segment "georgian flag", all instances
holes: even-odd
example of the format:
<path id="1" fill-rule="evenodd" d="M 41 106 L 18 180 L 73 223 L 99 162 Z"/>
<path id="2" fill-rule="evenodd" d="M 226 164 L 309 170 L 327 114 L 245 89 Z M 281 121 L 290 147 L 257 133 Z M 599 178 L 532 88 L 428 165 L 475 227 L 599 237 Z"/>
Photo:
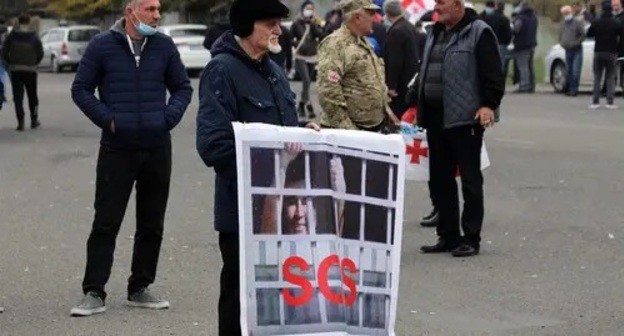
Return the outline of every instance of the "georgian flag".
<path id="1" fill-rule="evenodd" d="M 403 0 L 403 6 L 408 14 L 408 17 L 411 22 L 417 22 L 423 14 L 429 10 L 433 9 L 435 5 L 435 0 Z"/>
<path id="2" fill-rule="evenodd" d="M 406 111 L 402 118 L 401 125 L 401 133 L 406 145 L 406 160 L 405 179 L 415 181 L 429 181 L 429 151 L 426 134 L 426 130 L 421 130 L 414 126 L 414 122 L 416 115 L 416 109 L 412 107 Z M 484 142 L 481 151 L 481 171 L 490 166 L 490 161 L 488 153 Z M 459 169 L 455 174 L 459 177 Z"/>

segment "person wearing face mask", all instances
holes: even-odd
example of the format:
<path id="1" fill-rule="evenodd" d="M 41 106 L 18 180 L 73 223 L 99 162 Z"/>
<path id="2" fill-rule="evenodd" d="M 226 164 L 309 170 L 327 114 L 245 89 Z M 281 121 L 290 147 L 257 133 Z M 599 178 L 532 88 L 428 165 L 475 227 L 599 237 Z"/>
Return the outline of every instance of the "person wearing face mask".
<path id="1" fill-rule="evenodd" d="M 572 7 L 566 5 L 561 8 L 561 14 L 565 21 L 561 25 L 561 29 L 559 37 L 559 42 L 561 46 L 565 51 L 566 55 L 567 81 L 568 85 L 567 96 L 576 96 L 578 93 L 579 83 L 582 66 L 583 56 L 583 47 L 582 43 L 585 37 L 585 29 L 583 23 L 575 19 L 572 11 Z"/>
<path id="2" fill-rule="evenodd" d="M 128 0 L 124 8 L 124 17 L 115 23 L 110 30 L 95 36 L 89 44 L 79 64 L 71 90 L 73 101 L 86 116 L 102 130 L 96 171 L 95 214 L 92 230 L 87 243 L 87 264 L 82 285 L 84 296 L 81 302 L 71 310 L 71 316 L 86 316 L 105 312 L 105 286 L 110 276 L 116 240 L 133 188 L 136 188 L 136 229 L 131 273 L 127 288 L 129 305 L 148 309 L 166 309 L 170 303 L 152 294 L 147 287 L 155 281 L 160 249 L 163 236 L 165 215 L 169 192 L 172 164 L 172 148 L 170 132 L 181 120 L 192 96 L 192 88 L 185 68 L 175 45 L 170 37 L 156 31 L 160 17 L 160 4 L 158 0 Z M 93 93 L 98 89 L 98 97 Z"/>
<path id="3" fill-rule="evenodd" d="M 312 80 L 312 72 L 317 62 L 318 44 L 323 37 L 322 22 L 320 18 L 315 15 L 315 4 L 311 1 L 304 1 L 301 6 L 301 16 L 295 20 L 291 28 L 291 33 L 293 37 L 295 49 L 294 51 L 295 69 L 301 78 L 302 84 L 302 90 L 299 97 L 298 108 L 299 116 L 303 118 L 307 117 L 311 119 L 316 117 L 312 103 L 310 101 L 310 88 Z"/>
<path id="4" fill-rule="evenodd" d="M 497 10 L 495 1 L 491 0 L 485 3 L 485 10 L 481 13 L 480 18 L 490 26 L 496 35 L 498 41 L 501 58 L 501 63 L 504 68 L 508 55 L 508 47 L 511 42 L 512 36 L 510 20 L 506 17 L 502 11 Z"/>
<path id="5" fill-rule="evenodd" d="M 235 138 L 231 122 L 260 123 L 284 126 L 304 126 L 318 130 L 318 126 L 313 123 L 299 124 L 294 94 L 284 71 L 281 66 L 272 61 L 268 53 L 280 53 L 279 37 L 282 33 L 280 23 L 289 13 L 289 9 L 278 0 L 237 0 L 232 3 L 229 14 L 232 30 L 225 33 L 216 41 L 211 50 L 212 58 L 204 71 L 199 84 L 199 107 L 197 118 L 196 146 L 199 155 L 207 167 L 213 168 L 215 172 L 214 224 L 219 234 L 219 246 L 223 262 L 218 309 L 218 336 L 241 336 L 240 317 L 239 273 L 238 207 Z M 270 167 L 274 157 L 258 150 L 251 159 L 255 167 Z M 252 185 L 260 185 L 263 181 L 253 180 Z"/>

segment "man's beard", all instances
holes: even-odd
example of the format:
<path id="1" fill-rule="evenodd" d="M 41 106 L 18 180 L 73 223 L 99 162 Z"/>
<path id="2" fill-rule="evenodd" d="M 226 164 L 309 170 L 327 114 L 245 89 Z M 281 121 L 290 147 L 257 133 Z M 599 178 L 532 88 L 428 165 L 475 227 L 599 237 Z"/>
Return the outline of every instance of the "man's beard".
<path id="1" fill-rule="evenodd" d="M 274 54 L 278 54 L 281 53 L 282 49 L 281 45 L 279 43 L 278 37 L 274 36 L 272 36 L 268 41 L 268 48 L 270 52 Z"/>

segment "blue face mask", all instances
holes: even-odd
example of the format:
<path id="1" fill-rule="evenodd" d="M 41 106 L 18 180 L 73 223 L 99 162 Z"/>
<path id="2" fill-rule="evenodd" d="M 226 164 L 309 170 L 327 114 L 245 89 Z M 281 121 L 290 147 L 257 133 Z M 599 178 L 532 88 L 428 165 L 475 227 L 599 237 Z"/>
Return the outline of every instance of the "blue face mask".
<path id="1" fill-rule="evenodd" d="M 494 13 L 494 9 L 490 8 L 485 8 L 485 13 L 489 15 Z"/>
<path id="2" fill-rule="evenodd" d="M 157 30 L 151 26 L 145 24 L 134 14 L 135 17 L 139 23 L 134 25 L 137 31 L 137 32 L 143 36 L 151 36 L 155 34 L 156 34 Z"/>
<path id="3" fill-rule="evenodd" d="M 522 7 L 520 6 L 518 6 L 514 8 L 514 13 L 518 14 L 522 11 Z"/>
<path id="4" fill-rule="evenodd" d="M 387 17 L 384 17 L 384 18 L 383 22 L 386 28 L 388 28 L 392 26 L 392 22 L 390 20 L 389 21 Z"/>

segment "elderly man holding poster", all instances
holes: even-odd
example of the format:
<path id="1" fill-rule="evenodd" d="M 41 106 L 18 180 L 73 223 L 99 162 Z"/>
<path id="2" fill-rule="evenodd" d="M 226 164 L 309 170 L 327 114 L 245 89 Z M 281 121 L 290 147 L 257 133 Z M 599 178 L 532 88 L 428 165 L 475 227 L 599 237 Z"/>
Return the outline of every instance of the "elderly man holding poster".
<path id="1" fill-rule="evenodd" d="M 280 19 L 288 16 L 290 10 L 278 0 L 236 0 L 232 5 L 230 12 L 231 31 L 226 32 L 216 41 L 211 50 L 213 57 L 202 75 L 199 92 L 200 104 L 197 119 L 197 149 L 203 161 L 216 171 L 214 220 L 216 230 L 220 233 L 219 242 L 223 263 L 218 311 L 219 319 L 219 336 L 241 336 L 239 289 L 239 258 L 237 184 L 235 142 L 232 122 L 259 123 L 286 126 L 298 126 L 294 94 L 291 89 L 283 69 L 271 60 L 268 53 L 279 53 L 281 49 L 278 40 L 281 34 Z M 261 158 L 253 164 L 260 166 L 266 165 Z M 307 127 L 318 129 L 315 124 L 311 123 Z"/>

